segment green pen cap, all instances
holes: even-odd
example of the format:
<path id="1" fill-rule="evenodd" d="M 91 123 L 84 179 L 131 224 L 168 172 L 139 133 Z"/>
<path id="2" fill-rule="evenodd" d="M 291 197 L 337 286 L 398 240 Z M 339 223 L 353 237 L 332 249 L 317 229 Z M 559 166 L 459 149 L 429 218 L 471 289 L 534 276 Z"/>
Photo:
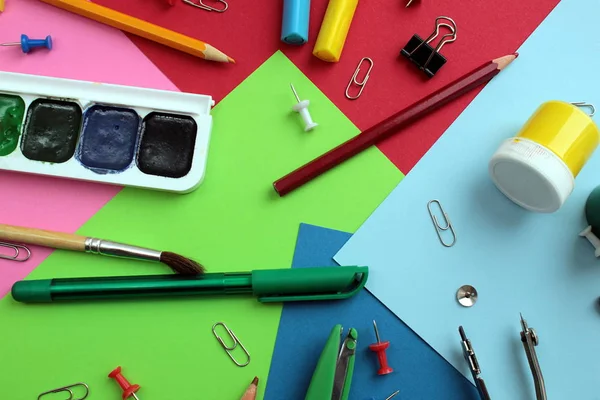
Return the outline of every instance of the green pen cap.
<path id="1" fill-rule="evenodd" d="M 332 267 L 298 268 L 283 270 L 256 270 L 252 272 L 252 280 L 253 292 L 260 302 L 274 302 L 320 300 L 332 300 L 349 298 L 363 288 L 368 278 L 368 267 Z"/>

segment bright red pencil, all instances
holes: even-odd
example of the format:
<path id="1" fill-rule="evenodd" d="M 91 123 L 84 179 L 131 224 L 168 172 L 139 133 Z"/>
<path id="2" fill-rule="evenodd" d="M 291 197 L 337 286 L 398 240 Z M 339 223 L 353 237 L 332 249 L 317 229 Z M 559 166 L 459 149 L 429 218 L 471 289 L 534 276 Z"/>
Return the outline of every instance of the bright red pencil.
<path id="1" fill-rule="evenodd" d="M 519 55 L 516 53 L 498 58 L 487 62 L 435 92 L 411 105 L 317 158 L 274 182 L 273 187 L 279 195 L 283 196 L 373 145 L 397 132 L 402 128 L 424 117 L 435 110 L 464 94 L 489 81 L 513 61 Z"/>

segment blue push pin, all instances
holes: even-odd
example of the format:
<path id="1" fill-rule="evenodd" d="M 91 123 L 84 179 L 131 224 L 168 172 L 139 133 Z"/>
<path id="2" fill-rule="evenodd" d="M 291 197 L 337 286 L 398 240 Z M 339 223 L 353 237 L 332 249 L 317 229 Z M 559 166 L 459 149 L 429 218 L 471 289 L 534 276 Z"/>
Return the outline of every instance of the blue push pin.
<path id="1" fill-rule="evenodd" d="M 30 39 L 27 35 L 23 34 L 21 36 L 21 41 L 19 42 L 6 43 L 0 44 L 0 46 L 21 46 L 21 48 L 24 53 L 28 53 L 34 48 L 40 47 L 44 47 L 50 50 L 52 49 L 52 40 L 50 34 L 44 39 Z"/>

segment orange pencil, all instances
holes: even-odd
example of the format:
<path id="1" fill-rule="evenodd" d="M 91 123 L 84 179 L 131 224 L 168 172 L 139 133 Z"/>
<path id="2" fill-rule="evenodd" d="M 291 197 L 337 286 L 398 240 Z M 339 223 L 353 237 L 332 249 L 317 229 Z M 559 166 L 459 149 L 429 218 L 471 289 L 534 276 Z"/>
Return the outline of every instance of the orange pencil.
<path id="1" fill-rule="evenodd" d="M 213 61 L 229 63 L 235 63 L 234 59 L 228 56 L 214 47 L 204 42 L 167 29 L 119 12 L 85 0 L 40 0 L 43 2 L 127 32 L 204 59 Z"/>
<path id="2" fill-rule="evenodd" d="M 255 377 L 246 391 L 242 397 L 241 400 L 255 400 L 256 398 L 258 381 L 258 377 Z"/>

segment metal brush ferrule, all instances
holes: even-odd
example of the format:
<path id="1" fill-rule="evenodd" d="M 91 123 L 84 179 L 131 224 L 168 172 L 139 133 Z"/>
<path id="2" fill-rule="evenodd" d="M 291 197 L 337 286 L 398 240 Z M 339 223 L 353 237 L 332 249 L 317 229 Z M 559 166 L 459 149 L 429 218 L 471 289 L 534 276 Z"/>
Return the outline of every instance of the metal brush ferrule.
<path id="1" fill-rule="evenodd" d="M 143 260 L 160 261 L 161 252 L 159 251 L 109 241 L 93 238 L 86 238 L 85 243 L 85 251 L 89 253 L 105 255 L 126 258 Z"/>

